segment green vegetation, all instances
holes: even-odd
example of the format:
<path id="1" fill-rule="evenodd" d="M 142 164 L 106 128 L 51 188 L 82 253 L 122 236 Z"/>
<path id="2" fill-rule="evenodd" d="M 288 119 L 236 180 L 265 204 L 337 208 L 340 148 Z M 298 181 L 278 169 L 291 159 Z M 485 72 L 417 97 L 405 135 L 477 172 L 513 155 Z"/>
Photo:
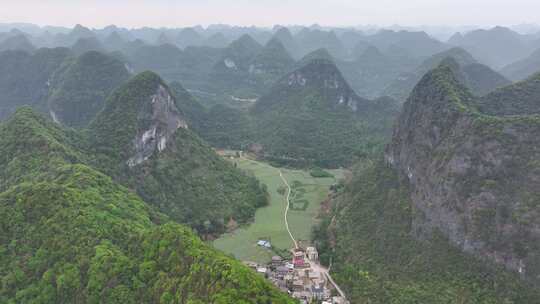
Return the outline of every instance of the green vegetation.
<path id="1" fill-rule="evenodd" d="M 173 142 L 169 143 L 168 148 L 157 157 L 152 157 L 149 161 L 129 170 L 130 180 L 128 184 L 137 188 L 138 192 L 145 201 L 155 205 L 174 220 L 187 224 L 203 235 L 219 234 L 225 231 L 229 222 L 234 221 L 244 225 L 253 219 L 256 209 L 268 205 L 268 194 L 265 186 L 259 184 L 258 180 L 242 173 L 238 170 L 215 154 L 211 148 L 197 137 L 190 130 L 178 129 Z"/>
<path id="2" fill-rule="evenodd" d="M 251 77 L 253 77 L 263 88 L 272 85 L 289 71 L 295 62 L 283 45 L 279 40 L 274 38 L 270 40 L 254 58 L 251 63 L 250 70 Z"/>
<path id="3" fill-rule="evenodd" d="M 112 94 L 104 109 L 93 122 L 88 130 L 77 131 L 66 131 L 40 117 L 36 117 L 33 121 L 41 121 L 50 131 L 45 137 L 55 134 L 54 140 L 55 146 L 46 148 L 51 153 L 58 150 L 69 159 L 90 165 L 112 177 L 118 182 L 136 191 L 148 203 L 152 204 L 176 221 L 187 224 L 204 236 L 219 234 L 225 231 L 229 222 L 247 223 L 254 217 L 255 209 L 267 204 L 267 190 L 254 178 L 244 174 L 217 156 L 210 147 L 189 130 L 180 127 L 170 139 L 167 148 L 158 155 L 157 151 L 151 158 L 139 166 L 129 167 L 126 162 L 135 152 L 134 139 L 152 123 L 153 118 L 151 103 L 152 97 L 161 85 L 168 92 L 166 86 L 158 76 L 149 72 L 137 76 Z M 16 152 L 5 154 L 5 158 L 13 158 L 14 165 L 7 167 L 0 185 L 24 174 L 30 176 L 39 175 L 41 170 L 28 170 L 38 161 L 25 158 L 25 147 L 21 147 Z M 15 143 L 25 139 L 16 128 L 38 130 L 39 126 L 19 126 L 6 133 L 6 138 L 12 141 L 6 144 L 6 149 Z M 46 171 L 48 164 L 39 164 Z"/>
<path id="4" fill-rule="evenodd" d="M 390 133 L 392 119 L 397 112 L 397 105 L 391 100 L 381 99 L 372 101 L 360 98 L 349 87 L 334 64 L 326 60 L 315 60 L 281 80 L 270 92 L 258 101 L 252 111 L 255 123 L 255 139 L 263 148 L 262 155 L 272 163 L 302 167 L 315 165 L 320 167 L 333 168 L 353 163 L 356 158 L 382 151 L 382 144 Z"/>
<path id="5" fill-rule="evenodd" d="M 503 87 L 483 97 L 479 102 L 479 108 L 481 112 L 490 115 L 508 116 L 517 115 L 527 115 L 540 114 L 540 108 L 538 104 L 538 100 L 540 97 L 540 74 L 535 74 L 527 79 L 505 87 Z"/>
<path id="6" fill-rule="evenodd" d="M 531 76 L 540 71 L 540 49 L 537 49 L 531 54 L 527 57 L 510 64 L 501 69 L 501 73 L 506 76 L 511 80 L 518 81 L 523 80 Z"/>
<path id="7" fill-rule="evenodd" d="M 310 174 L 312 177 L 319 178 L 324 178 L 328 177 L 331 178 L 335 177 L 332 174 L 325 170 L 318 167 L 315 167 L 310 170 Z"/>
<path id="8" fill-rule="evenodd" d="M 187 120 L 193 122 L 194 130 L 215 147 L 246 150 L 259 147 L 258 156 L 277 166 L 309 167 L 314 166 L 329 168 L 335 168 L 353 163 L 355 159 L 382 152 L 384 141 L 389 137 L 393 119 L 397 113 L 398 106 L 396 102 L 388 98 L 382 98 L 375 100 L 366 100 L 359 97 L 351 90 L 333 63 L 323 60 L 316 60 L 283 78 L 248 111 L 232 108 L 222 105 L 216 105 L 207 110 L 200 106 L 184 89 L 173 86 L 176 95 L 185 97 L 178 99 L 179 109 L 185 109 Z M 288 83 L 292 76 L 307 80 L 307 85 L 292 85 Z"/>
<path id="9" fill-rule="evenodd" d="M 66 125 L 74 127 L 85 127 L 96 115 L 102 109 L 109 94 L 129 78 L 129 74 L 124 65 L 124 63 L 114 58 L 95 51 L 90 51 L 78 57 L 67 60 L 61 66 L 54 74 L 50 82 L 50 86 L 48 102 L 49 107 L 59 121 Z"/>
<path id="10" fill-rule="evenodd" d="M 67 126 L 81 128 L 86 126 L 102 108 L 108 95 L 116 88 L 130 77 L 123 62 L 111 55 L 107 55 L 93 51 L 77 56 L 70 50 L 66 48 L 57 48 L 53 49 L 41 48 L 31 54 L 20 51 L 8 51 L 0 52 L 0 120 L 7 118 L 19 107 L 26 105 L 36 110 L 51 116 L 55 120 Z"/>
<path id="11" fill-rule="evenodd" d="M 540 292 L 520 280 L 517 275 L 510 274 L 494 266 L 489 266 L 449 245 L 447 240 L 440 234 L 435 234 L 431 240 L 419 241 L 413 238 L 412 223 L 415 210 L 409 198 L 408 186 L 399 181 L 395 172 L 384 164 L 382 160 L 373 162 L 367 161 L 359 164 L 355 170 L 354 178 L 334 201 L 331 212 L 324 214 L 321 224 L 314 230 L 315 240 L 320 253 L 321 260 L 326 263 L 332 260 L 332 276 L 346 292 L 351 301 L 357 303 L 538 303 Z"/>
<path id="12" fill-rule="evenodd" d="M 270 197 L 270 202 L 268 206 L 258 209 L 255 214 L 255 220 L 249 225 L 240 227 L 231 233 L 226 234 L 213 242 L 215 247 L 225 252 L 230 253 L 238 259 L 259 262 L 269 262 L 271 257 L 277 253 L 281 255 L 285 254 L 293 245 L 285 228 L 284 219 L 286 189 L 279 175 L 279 169 L 257 161 L 246 159 L 235 160 L 239 168 L 251 173 L 267 186 Z M 281 169 L 286 180 L 297 185 L 294 190 L 302 193 L 301 200 L 308 202 L 306 209 L 302 210 L 290 210 L 288 216 L 290 229 L 297 240 L 309 241 L 311 237 L 311 228 L 316 222 L 316 218 L 321 202 L 327 198 L 329 188 L 335 182 L 335 178 L 312 178 L 308 172 L 297 170 Z M 260 247 L 255 244 L 260 239 L 269 239 L 274 247 L 272 251 Z M 333 175 L 339 176 L 342 174 L 342 170 L 332 170 Z M 291 198 L 291 202 L 295 206 L 295 200 Z"/>
<path id="13" fill-rule="evenodd" d="M 187 129 L 181 128 L 166 131 L 175 133 L 167 141 L 167 148 L 160 153 L 156 151 L 146 162 L 130 168 L 125 162 L 136 153 L 133 141 L 149 129 L 152 124 L 156 123 L 155 118 L 164 115 L 153 111 L 152 99 L 161 89 L 166 96 L 159 97 L 167 99 L 172 96 L 167 87 L 155 73 L 145 72 L 135 77 L 115 92 L 108 101 L 104 109 L 92 123 L 89 132 L 90 142 L 97 155 L 95 165 L 128 186 L 136 189 L 145 201 L 158 207 L 161 211 L 177 221 L 188 224 L 204 236 L 225 232 L 227 223 L 232 220 L 245 223 L 252 219 L 256 208 L 267 205 L 266 190 L 253 178 L 245 175 L 215 154 L 211 147 L 198 138 L 194 133 Z M 167 103 L 169 107 L 166 111 L 167 115 L 181 115 L 175 105 Z M 155 128 L 169 128 L 168 122 Z"/>
<path id="14" fill-rule="evenodd" d="M 0 52 L 0 120 L 5 119 L 15 112 L 18 107 L 25 105 L 31 106 L 35 109 L 42 112 L 47 112 L 48 81 L 53 73 L 70 54 L 70 50 L 66 48 L 57 48 L 55 49 L 39 49 L 35 53 L 31 54 L 21 51 L 8 51 Z"/>
<path id="15" fill-rule="evenodd" d="M 14 50 L 20 51 L 24 51 L 30 53 L 34 52 L 36 48 L 35 48 L 26 36 L 22 34 L 18 34 L 14 36 L 12 36 L 2 40 L 0 43 L 0 52 L 2 52 L 7 50 L 16 51 Z"/>
<path id="16" fill-rule="evenodd" d="M 260 303 L 293 303 L 285 295 L 280 293 L 269 283 L 236 261 L 206 245 L 188 229 L 173 222 L 140 199 L 136 194 L 86 164 L 85 158 L 92 158 L 75 147 L 78 139 L 75 133 L 67 132 L 28 108 L 22 108 L 8 121 L 0 125 L 0 181 L 0 215 L 4 220 L 0 227 L 0 303 L 8 303 Z"/>
<path id="17" fill-rule="evenodd" d="M 455 70 L 456 76 L 462 84 L 468 87 L 476 96 L 482 96 L 490 92 L 499 87 L 510 84 L 511 82 L 495 71 L 485 65 L 479 64 L 473 56 L 463 49 L 456 47 L 434 55 L 428 58 L 418 67 L 414 71 L 400 75 L 385 89 L 384 94 L 402 101 L 407 99 L 415 87 L 425 74 L 439 66 L 442 63 L 450 59 L 463 68 Z"/>

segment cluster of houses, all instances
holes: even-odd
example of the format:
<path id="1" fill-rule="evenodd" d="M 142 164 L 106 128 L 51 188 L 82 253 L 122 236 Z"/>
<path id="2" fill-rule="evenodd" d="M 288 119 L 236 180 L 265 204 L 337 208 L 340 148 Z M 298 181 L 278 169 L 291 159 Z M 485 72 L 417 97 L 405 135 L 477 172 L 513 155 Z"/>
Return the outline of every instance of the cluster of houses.
<path id="1" fill-rule="evenodd" d="M 301 303 L 347 304 L 346 300 L 340 297 L 332 296 L 331 284 L 327 280 L 326 274 L 322 272 L 318 262 L 318 253 L 315 247 L 307 247 L 305 250 L 301 248 L 293 249 L 292 254 L 292 260 L 287 260 L 283 259 L 279 256 L 272 257 L 271 263 L 267 265 L 261 265 L 251 262 L 246 262 L 246 264 L 265 277 L 269 280 L 281 290 L 288 293 L 294 298 L 299 299 Z"/>

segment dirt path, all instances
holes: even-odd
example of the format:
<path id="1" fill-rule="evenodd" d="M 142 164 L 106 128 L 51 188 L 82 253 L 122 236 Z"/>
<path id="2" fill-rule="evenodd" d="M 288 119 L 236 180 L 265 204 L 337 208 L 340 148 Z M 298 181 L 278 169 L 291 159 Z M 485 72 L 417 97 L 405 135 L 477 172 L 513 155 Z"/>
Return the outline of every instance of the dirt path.
<path id="1" fill-rule="evenodd" d="M 294 244 L 296 250 L 298 247 L 297 243 L 293 236 L 289 228 L 287 215 L 290 207 L 290 200 L 291 188 L 287 181 L 284 177 L 281 170 L 279 170 L 279 173 L 280 177 L 284 183 L 287 187 L 287 191 L 286 200 L 287 203 L 284 215 L 286 229 L 290 237 Z"/>

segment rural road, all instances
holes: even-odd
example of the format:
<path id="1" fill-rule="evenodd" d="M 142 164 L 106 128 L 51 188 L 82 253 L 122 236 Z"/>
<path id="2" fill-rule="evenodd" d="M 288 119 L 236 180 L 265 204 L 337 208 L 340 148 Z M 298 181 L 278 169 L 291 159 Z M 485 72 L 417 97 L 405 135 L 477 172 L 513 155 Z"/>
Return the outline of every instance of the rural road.
<path id="1" fill-rule="evenodd" d="M 340 295 L 344 299 L 346 299 L 345 293 L 341 289 L 334 281 L 329 273 L 329 270 L 320 264 L 316 261 L 308 260 L 311 266 L 314 270 L 324 274 Z M 287 187 L 287 193 L 286 198 L 287 204 L 284 217 L 285 217 L 285 223 L 286 229 L 296 248 L 298 248 L 297 243 L 292 234 L 289 228 L 287 216 L 289 210 L 290 204 L 290 199 L 291 188 L 287 181 L 284 177 L 281 170 L 279 170 L 280 177 L 284 183 Z"/>
<path id="2" fill-rule="evenodd" d="M 289 200 L 291 192 L 291 188 L 287 181 L 284 177 L 281 170 L 279 170 L 279 173 L 280 177 L 284 183 L 287 187 L 287 191 L 286 200 L 287 203 L 285 213 L 284 212 L 285 223 L 286 229 L 290 237 L 293 242 L 296 249 L 298 248 L 298 247 L 297 243 L 292 234 L 289 228 L 288 221 L 287 217 L 290 205 L 290 200 Z"/>
<path id="3" fill-rule="evenodd" d="M 285 225 L 287 231 L 290 237 L 294 244 L 295 248 L 298 248 L 298 244 L 289 228 L 287 215 L 290 207 L 290 195 L 292 190 L 289 184 L 285 178 L 281 170 L 278 168 L 279 175 L 284 184 L 286 185 L 287 189 L 286 201 L 287 203 L 284 215 Z M 323 274 L 328 280 L 332 284 L 343 299 L 346 299 L 345 293 L 342 290 L 334 281 L 329 273 L 329 269 L 326 268 L 320 264 L 316 261 L 312 261 L 308 259 L 313 268 Z"/>

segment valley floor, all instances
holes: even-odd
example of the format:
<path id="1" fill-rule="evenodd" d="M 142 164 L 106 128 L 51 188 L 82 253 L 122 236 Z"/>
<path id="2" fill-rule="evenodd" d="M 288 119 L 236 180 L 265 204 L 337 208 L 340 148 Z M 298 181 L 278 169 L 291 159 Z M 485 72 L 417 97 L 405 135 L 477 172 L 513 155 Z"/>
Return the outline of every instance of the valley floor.
<path id="1" fill-rule="evenodd" d="M 268 240 L 274 248 L 285 251 L 295 247 L 286 228 L 284 215 L 287 205 L 287 188 L 280 175 L 280 170 L 265 163 L 245 158 L 239 158 L 234 160 L 240 168 L 252 173 L 263 183 L 267 185 L 270 196 L 269 206 L 259 209 L 256 213 L 254 223 L 229 233 L 214 241 L 214 246 L 219 249 L 234 256 L 240 260 L 261 263 L 267 263 L 275 253 L 268 249 L 257 245 L 257 240 Z M 281 169 L 284 178 L 292 188 L 291 197 L 291 205 L 287 215 L 289 227 L 294 239 L 304 245 L 308 245 L 311 238 L 312 227 L 317 221 L 316 217 L 323 201 L 327 198 L 330 186 L 343 176 L 343 170 L 330 170 L 335 178 L 314 178 L 307 171 L 299 170 Z"/>

